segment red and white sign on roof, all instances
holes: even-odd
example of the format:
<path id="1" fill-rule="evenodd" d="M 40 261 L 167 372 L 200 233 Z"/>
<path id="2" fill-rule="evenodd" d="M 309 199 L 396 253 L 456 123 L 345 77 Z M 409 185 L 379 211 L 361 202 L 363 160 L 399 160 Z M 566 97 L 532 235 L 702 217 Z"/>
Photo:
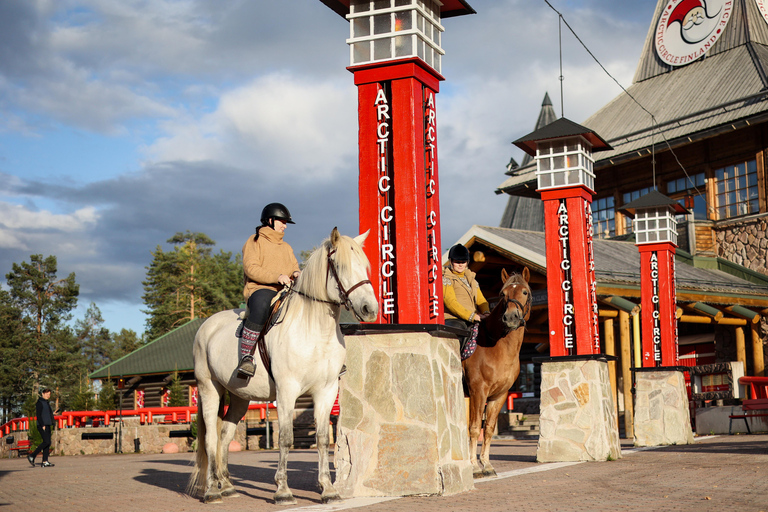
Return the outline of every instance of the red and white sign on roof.
<path id="1" fill-rule="evenodd" d="M 669 0 L 661 13 L 656 29 L 655 44 L 658 56 L 664 62 L 673 66 L 682 66 L 697 60 L 709 51 L 724 31 L 732 13 L 733 5 L 733 0 Z"/>

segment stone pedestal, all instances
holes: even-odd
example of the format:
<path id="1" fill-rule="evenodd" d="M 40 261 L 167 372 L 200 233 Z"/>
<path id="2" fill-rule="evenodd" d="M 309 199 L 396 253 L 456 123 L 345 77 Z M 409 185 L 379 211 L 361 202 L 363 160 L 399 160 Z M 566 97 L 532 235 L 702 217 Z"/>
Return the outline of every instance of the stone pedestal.
<path id="1" fill-rule="evenodd" d="M 607 362 L 600 360 L 557 361 L 555 357 L 551 362 L 542 363 L 540 430 L 537 457 L 538 462 L 591 461 L 601 461 L 617 459 L 621 457 L 619 436 L 611 389 Z"/>
<path id="2" fill-rule="evenodd" d="M 635 416 L 634 420 L 635 446 L 651 446 L 685 444 L 693 444 L 693 435 L 691 427 L 689 407 L 684 376 L 681 371 L 636 372 Z"/>
<path id="3" fill-rule="evenodd" d="M 458 355 L 458 342 L 454 339 L 413 332 L 407 333 L 380 333 L 346 336 L 347 356 L 347 372 L 341 379 L 339 403 L 341 410 L 338 423 L 335 461 L 336 475 L 335 487 L 343 497 L 429 495 L 449 495 L 473 489 L 473 481 L 468 442 L 467 420 L 464 405 L 461 364 Z"/>

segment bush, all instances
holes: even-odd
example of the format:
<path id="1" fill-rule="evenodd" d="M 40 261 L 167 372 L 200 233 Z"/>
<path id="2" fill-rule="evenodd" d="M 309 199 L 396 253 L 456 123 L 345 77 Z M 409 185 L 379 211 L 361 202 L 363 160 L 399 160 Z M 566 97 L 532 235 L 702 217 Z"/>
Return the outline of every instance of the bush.
<path id="1" fill-rule="evenodd" d="M 111 379 L 104 379 L 102 382 L 101 389 L 98 396 L 97 405 L 97 409 L 101 411 L 116 410 L 117 408 L 117 395 L 114 384 Z"/>

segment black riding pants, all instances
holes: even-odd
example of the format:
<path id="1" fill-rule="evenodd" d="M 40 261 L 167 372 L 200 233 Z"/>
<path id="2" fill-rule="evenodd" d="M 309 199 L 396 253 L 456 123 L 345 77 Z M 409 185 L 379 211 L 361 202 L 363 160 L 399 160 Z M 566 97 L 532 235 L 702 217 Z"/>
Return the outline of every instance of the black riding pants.
<path id="1" fill-rule="evenodd" d="M 259 289 L 251 294 L 248 300 L 249 315 L 245 323 L 245 327 L 251 330 L 260 330 L 266 322 L 269 314 L 271 301 L 277 293 L 274 289 Z"/>

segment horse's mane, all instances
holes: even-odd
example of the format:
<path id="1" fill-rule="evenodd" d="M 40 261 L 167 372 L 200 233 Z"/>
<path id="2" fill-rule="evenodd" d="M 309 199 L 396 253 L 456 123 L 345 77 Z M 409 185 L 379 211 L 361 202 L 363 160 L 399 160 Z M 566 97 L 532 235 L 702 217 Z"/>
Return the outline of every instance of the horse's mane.
<path id="1" fill-rule="evenodd" d="M 327 314 L 327 304 L 320 301 L 327 301 L 331 300 L 327 292 L 327 279 L 333 280 L 333 275 L 329 275 L 327 267 L 328 253 L 334 249 L 330 237 L 323 241 L 319 247 L 311 253 L 299 278 L 293 288 L 305 296 L 314 298 L 318 300 L 292 300 L 291 308 L 302 308 L 310 318 L 317 318 L 317 314 Z M 340 277 L 350 274 L 354 257 L 366 263 L 366 271 L 369 270 L 369 262 L 362 249 L 351 237 L 340 235 L 337 241 L 336 251 L 333 256 L 337 271 Z M 326 313 L 321 313 L 316 310 L 321 310 Z"/>

